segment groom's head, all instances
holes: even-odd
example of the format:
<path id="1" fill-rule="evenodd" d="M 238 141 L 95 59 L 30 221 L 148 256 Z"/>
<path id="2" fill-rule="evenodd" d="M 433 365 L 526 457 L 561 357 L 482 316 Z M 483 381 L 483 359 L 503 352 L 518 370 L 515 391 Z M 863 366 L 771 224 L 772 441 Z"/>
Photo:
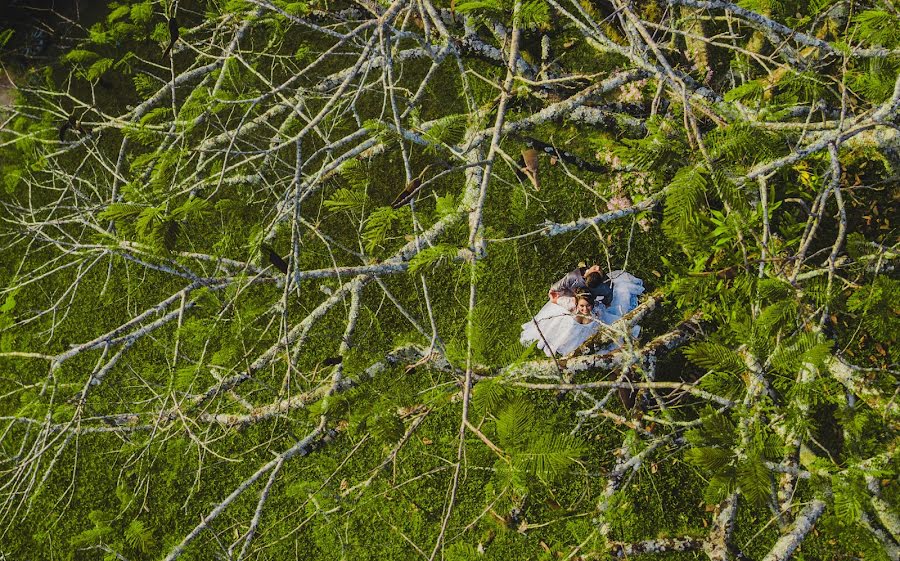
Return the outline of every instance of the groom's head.
<path id="1" fill-rule="evenodd" d="M 589 289 L 594 289 L 600 286 L 603 281 L 602 277 L 602 273 L 598 271 L 592 271 L 584 275 L 585 283 Z"/>

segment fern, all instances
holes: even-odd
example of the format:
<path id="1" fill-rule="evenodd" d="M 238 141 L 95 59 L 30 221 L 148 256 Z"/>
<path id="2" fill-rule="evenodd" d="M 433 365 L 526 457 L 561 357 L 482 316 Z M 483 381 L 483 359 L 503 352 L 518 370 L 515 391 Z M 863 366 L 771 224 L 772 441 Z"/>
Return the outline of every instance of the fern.
<path id="1" fill-rule="evenodd" d="M 689 248 L 698 247 L 702 242 L 702 234 L 700 230 L 702 218 L 702 210 L 705 206 L 705 191 L 708 185 L 708 172 L 701 166 L 687 166 L 679 170 L 670 184 L 668 194 L 666 198 L 662 227 L 666 234 L 674 240 L 682 243 Z"/>
<path id="2" fill-rule="evenodd" d="M 179 206 L 169 212 L 169 218 L 176 220 L 198 219 L 204 217 L 210 210 L 210 205 L 207 200 L 200 198 L 190 198 Z"/>
<path id="3" fill-rule="evenodd" d="M 455 197 L 452 193 L 449 193 L 444 196 L 436 195 L 435 211 L 439 219 L 454 213 L 457 211 L 458 204 Z"/>
<path id="4" fill-rule="evenodd" d="M 720 503 L 730 495 L 736 491 L 737 480 L 735 474 L 735 469 L 733 468 L 724 473 L 713 476 L 710 480 L 704 492 L 704 501 L 708 504 L 716 504 Z"/>
<path id="5" fill-rule="evenodd" d="M 714 473 L 719 472 L 734 461 L 734 455 L 731 450 L 714 447 L 699 447 L 690 449 L 685 452 L 685 460 L 694 465 Z"/>
<path id="6" fill-rule="evenodd" d="M 835 4 L 837 0 L 809 0 L 809 11 L 811 15 L 817 15 L 823 12 Z"/>
<path id="7" fill-rule="evenodd" d="M 685 434 L 689 442 L 696 446 L 712 446 L 724 448 L 732 448 L 735 440 L 735 427 L 733 423 L 726 414 L 718 412 L 708 405 L 704 410 L 702 417 L 702 424 L 700 428 L 694 429 Z"/>
<path id="8" fill-rule="evenodd" d="M 495 420 L 495 427 L 500 444 L 505 448 L 515 448 L 525 441 L 534 424 L 534 411 L 530 403 L 523 398 L 516 398 L 508 403 Z"/>
<path id="9" fill-rule="evenodd" d="M 342 179 L 350 186 L 352 190 L 359 192 L 365 192 L 369 184 L 369 172 L 365 165 L 358 159 L 350 159 L 345 162 L 339 167 L 338 172 Z"/>
<path id="10" fill-rule="evenodd" d="M 101 58 L 92 64 L 85 73 L 85 78 L 89 80 L 93 80 L 97 79 L 109 70 L 114 65 L 114 60 L 110 58 Z"/>
<path id="11" fill-rule="evenodd" d="M 424 249 L 415 255 L 409 262 L 409 272 L 416 274 L 428 269 L 434 268 L 440 264 L 451 260 L 457 255 L 458 249 L 454 246 L 447 244 L 439 244 Z"/>
<path id="12" fill-rule="evenodd" d="M 450 145 L 459 143 L 462 139 L 468 120 L 468 115 L 464 114 L 453 114 L 431 121 L 429 128 L 424 132 L 423 136 L 432 143 L 426 150 L 430 153 L 435 154 L 437 145 Z"/>
<path id="13" fill-rule="evenodd" d="M 856 25 L 855 30 L 859 38 L 864 41 L 873 45 L 891 48 L 896 46 L 900 40 L 900 22 L 896 17 L 885 11 L 879 10 L 866 10 L 854 16 L 853 21 Z"/>
<path id="14" fill-rule="evenodd" d="M 140 25 L 149 24 L 153 16 L 153 6 L 152 2 L 142 2 L 131 6 L 130 11 L 130 18 L 133 23 Z"/>
<path id="15" fill-rule="evenodd" d="M 769 497 L 772 489 L 771 475 L 768 469 L 765 465 L 763 457 L 759 455 L 753 455 L 738 464 L 737 471 L 737 481 L 742 495 L 752 502 L 759 505 L 764 504 Z"/>
<path id="16" fill-rule="evenodd" d="M 148 528 L 139 520 L 132 520 L 124 532 L 125 542 L 133 549 L 145 553 L 149 550 L 152 545 L 152 531 Z"/>
<path id="17" fill-rule="evenodd" d="M 549 28 L 551 21 L 549 6 L 544 0 L 526 0 L 522 2 L 519 14 L 519 25 L 525 29 Z"/>
<path id="18" fill-rule="evenodd" d="M 790 299 L 776 302 L 764 309 L 757 319 L 756 328 L 758 333 L 762 335 L 773 335 L 784 328 L 792 325 L 792 321 L 797 317 L 798 309 L 798 305 L 795 300 Z"/>
<path id="19" fill-rule="evenodd" d="M 774 370 L 788 376 L 794 376 L 804 365 L 809 364 L 815 367 L 823 367 L 826 359 L 831 356 L 832 343 L 824 339 L 819 333 L 802 333 L 794 337 L 783 340 L 778 344 L 769 359 Z"/>
<path id="20" fill-rule="evenodd" d="M 795 290 L 793 286 L 789 283 L 780 279 L 769 278 L 761 280 L 757 285 L 757 289 L 760 299 L 766 302 L 770 302 L 785 299 L 793 295 Z"/>
<path id="21" fill-rule="evenodd" d="M 738 122 L 711 132 L 703 139 L 710 151 L 710 155 L 716 162 L 731 166 L 737 163 L 744 165 L 753 165 L 759 162 L 772 159 L 778 155 L 779 151 L 780 137 L 772 132 L 767 131 L 747 122 Z"/>
<path id="22" fill-rule="evenodd" d="M 896 347 L 897 342 L 900 331 L 900 315 L 898 315 L 898 302 L 900 302 L 900 281 L 883 276 L 878 276 L 871 285 L 864 286 L 852 294 L 847 303 L 848 310 L 858 314 L 864 329 L 875 338 L 892 347 Z"/>
<path id="23" fill-rule="evenodd" d="M 495 13 L 500 11 L 504 8 L 501 0 L 471 0 L 455 4 L 455 11 L 462 14 L 478 14 L 479 12 L 488 13 Z"/>
<path id="24" fill-rule="evenodd" d="M 102 542 L 104 537 L 112 531 L 110 523 L 114 517 L 100 510 L 93 510 L 88 514 L 88 519 L 94 524 L 93 528 L 82 532 L 74 536 L 70 540 L 70 544 L 76 548 L 93 545 Z"/>
<path id="25" fill-rule="evenodd" d="M 500 383 L 495 378 L 482 381 L 475 385 L 472 391 L 472 403 L 475 409 L 483 414 L 487 414 L 499 410 L 509 399 L 512 394 L 509 388 Z"/>
<path id="26" fill-rule="evenodd" d="M 819 74 L 809 71 L 795 73 L 793 72 L 787 74 L 779 83 L 779 101 L 783 103 L 793 103 L 797 102 L 806 103 L 812 103 L 821 98 L 827 93 L 827 87 L 817 75 Z"/>
<path id="27" fill-rule="evenodd" d="M 762 78 L 760 79 L 752 80 L 738 86 L 727 92 L 724 97 L 726 101 L 747 101 L 758 102 L 762 101 L 766 88 L 766 79 Z"/>
<path id="28" fill-rule="evenodd" d="M 353 190 L 345 188 L 339 188 L 334 192 L 330 198 L 324 201 L 324 206 L 329 210 L 333 212 L 344 211 L 352 211 L 361 212 L 365 207 L 368 201 L 368 195 L 363 191 Z"/>
<path id="29" fill-rule="evenodd" d="M 369 214 L 366 220 L 362 237 L 365 243 L 366 251 L 371 253 L 385 242 L 388 234 L 396 222 L 409 216 L 409 206 L 399 209 L 395 209 L 389 207 L 379 207 Z"/>
<path id="30" fill-rule="evenodd" d="M 743 211 L 747 209 L 749 205 L 747 203 L 748 198 L 745 190 L 732 181 L 726 172 L 724 166 L 716 166 L 711 175 L 711 183 L 715 188 L 718 198 L 729 205 L 734 211 Z"/>
<path id="31" fill-rule="evenodd" d="M 568 469 L 584 452 L 584 446 L 574 437 L 567 434 L 556 434 L 550 433 L 541 435 L 529 440 L 527 446 L 524 450 L 513 455 L 513 462 L 527 473 L 536 477 L 542 481 L 547 482 L 557 479 L 564 474 Z"/>
<path id="32" fill-rule="evenodd" d="M 139 215 L 144 211 L 146 207 L 139 205 L 128 203 L 112 203 L 104 210 L 99 213 L 98 216 L 101 220 L 121 220 L 134 217 Z"/>
<path id="33" fill-rule="evenodd" d="M 863 506 L 867 496 L 865 487 L 860 478 L 852 474 L 844 477 L 832 476 L 832 484 L 833 498 L 836 515 L 841 522 L 848 524 L 858 521 L 863 511 Z"/>
<path id="34" fill-rule="evenodd" d="M 861 71 L 848 73 L 850 88 L 864 97 L 872 103 L 882 103 L 892 96 L 895 81 L 900 65 L 894 60 L 873 58 L 863 65 Z"/>
<path id="35" fill-rule="evenodd" d="M 685 356 L 693 363 L 708 370 L 736 374 L 740 374 L 744 372 L 746 367 L 742 358 L 735 352 L 725 347 L 715 343 L 705 342 L 696 343 L 688 347 L 683 351 Z"/>
<path id="36" fill-rule="evenodd" d="M 686 140 L 686 133 L 683 127 L 676 122 L 657 116 L 647 120 L 647 135 L 643 138 L 638 140 L 624 139 L 622 145 L 614 148 L 615 153 L 625 161 L 640 169 L 659 174 L 667 173 L 673 166 L 683 166 L 687 161 L 689 150 Z"/>
<path id="37" fill-rule="evenodd" d="M 732 373 L 722 372 L 709 372 L 700 379 L 699 384 L 702 389 L 721 396 L 734 399 L 738 399 L 744 392 L 746 388 L 743 378 Z"/>
<path id="38" fill-rule="evenodd" d="M 64 55 L 64 60 L 71 63 L 86 63 L 97 59 L 100 56 L 95 52 L 84 49 L 73 49 Z"/>

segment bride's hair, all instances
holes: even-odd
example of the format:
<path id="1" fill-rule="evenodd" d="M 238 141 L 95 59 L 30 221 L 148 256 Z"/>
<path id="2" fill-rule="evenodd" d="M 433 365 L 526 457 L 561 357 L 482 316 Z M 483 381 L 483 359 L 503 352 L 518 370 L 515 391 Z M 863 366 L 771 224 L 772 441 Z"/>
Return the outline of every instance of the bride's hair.
<path id="1" fill-rule="evenodd" d="M 576 306 L 581 299 L 587 300 L 588 304 L 592 304 L 592 296 L 590 292 L 580 291 L 575 294 L 575 300 Z"/>

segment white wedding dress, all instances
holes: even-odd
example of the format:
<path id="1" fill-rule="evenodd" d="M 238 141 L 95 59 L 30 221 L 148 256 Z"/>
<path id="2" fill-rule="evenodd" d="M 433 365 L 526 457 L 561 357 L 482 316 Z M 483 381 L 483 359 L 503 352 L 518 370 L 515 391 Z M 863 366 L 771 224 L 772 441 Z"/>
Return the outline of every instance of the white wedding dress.
<path id="1" fill-rule="evenodd" d="M 578 323 L 570 310 L 552 302 L 548 301 L 533 319 L 523 325 L 519 341 L 526 346 L 536 341 L 538 346 L 549 357 L 555 353 L 562 356 L 568 355 L 588 339 L 598 328 L 598 323 L 612 324 L 637 306 L 638 296 L 644 292 L 643 281 L 624 271 L 618 270 L 608 273 L 613 291 L 612 301 L 608 307 L 598 304 L 594 307 L 593 314 L 594 321 L 584 324 Z M 641 326 L 635 326 L 632 332 L 632 337 L 637 337 Z M 619 345 L 613 344 L 612 348 L 619 346 Z"/>
<path id="2" fill-rule="evenodd" d="M 532 320 L 522 325 L 522 332 L 520 336 L 520 342 L 527 346 L 536 340 L 538 348 L 544 351 L 547 356 L 551 356 L 555 353 L 564 356 L 570 353 L 580 346 L 589 336 L 595 332 L 598 326 L 597 320 L 584 324 L 579 323 L 572 312 L 567 309 L 552 302 L 548 301 Z"/>

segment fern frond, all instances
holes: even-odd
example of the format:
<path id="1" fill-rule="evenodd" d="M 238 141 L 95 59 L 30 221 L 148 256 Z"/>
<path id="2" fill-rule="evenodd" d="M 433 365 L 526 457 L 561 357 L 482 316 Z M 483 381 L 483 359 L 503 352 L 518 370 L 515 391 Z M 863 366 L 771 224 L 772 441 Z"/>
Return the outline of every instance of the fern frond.
<path id="1" fill-rule="evenodd" d="M 354 191 L 361 192 L 365 192 L 369 184 L 369 173 L 367 167 L 359 160 L 354 158 L 343 163 L 338 170 L 339 175 Z"/>
<path id="2" fill-rule="evenodd" d="M 465 114 L 452 114 L 429 122 L 429 129 L 422 135 L 427 139 L 438 145 L 446 144 L 451 145 L 459 143 L 462 139 L 469 117 Z"/>
<path id="3" fill-rule="evenodd" d="M 415 255 L 409 262 L 409 272 L 415 274 L 427 269 L 433 268 L 442 263 L 450 261 L 457 255 L 458 249 L 454 246 L 447 244 L 439 244 L 424 249 Z"/>
<path id="4" fill-rule="evenodd" d="M 683 351 L 685 356 L 693 363 L 708 370 L 719 372 L 724 372 L 734 374 L 740 374 L 744 372 L 746 367 L 742 358 L 735 352 L 721 345 L 709 342 L 700 342 L 689 346 Z"/>
<path id="5" fill-rule="evenodd" d="M 688 166 L 680 169 L 676 174 L 669 187 L 669 191 L 665 203 L 664 215 L 662 223 L 663 230 L 671 238 L 684 244 L 689 247 L 702 243 L 702 233 L 700 229 L 702 218 L 702 211 L 705 206 L 705 192 L 708 185 L 708 173 L 703 166 Z"/>
<path id="6" fill-rule="evenodd" d="M 346 210 L 351 211 L 362 211 L 365 207 L 368 201 L 368 196 L 364 191 L 354 190 L 343 188 L 338 188 L 332 195 L 332 196 L 324 201 L 324 206 L 329 210 L 333 212 Z"/>
<path id="7" fill-rule="evenodd" d="M 149 550 L 152 544 L 152 531 L 148 528 L 139 520 L 132 520 L 125 530 L 124 535 L 126 543 L 133 549 L 145 553 Z"/>
<path id="8" fill-rule="evenodd" d="M 508 403 L 496 418 L 495 425 L 499 441 L 504 448 L 516 448 L 526 439 L 534 424 L 535 420 L 533 406 L 523 398 L 516 398 Z"/>
<path id="9" fill-rule="evenodd" d="M 511 394 L 508 388 L 494 379 L 489 379 L 482 381 L 475 385 L 472 391 L 472 404 L 477 411 L 487 414 L 500 409 L 508 400 Z"/>
<path id="10" fill-rule="evenodd" d="M 771 478 L 770 473 L 762 457 L 757 455 L 752 455 L 738 465 L 737 472 L 737 482 L 741 490 L 741 494 L 750 501 L 759 505 L 764 504 L 770 495 L 771 489 Z"/>
<path id="11" fill-rule="evenodd" d="M 584 446 L 574 437 L 567 434 L 555 434 L 551 433 L 541 435 L 536 438 L 529 440 L 525 450 L 514 455 L 514 462 L 528 473 L 543 481 L 551 481 L 566 473 L 568 469 L 584 452 Z"/>
<path id="12" fill-rule="evenodd" d="M 686 450 L 684 456 L 685 460 L 692 464 L 709 471 L 713 473 L 719 473 L 722 469 L 730 464 L 734 459 L 734 455 L 731 450 L 715 447 L 699 447 Z"/>

